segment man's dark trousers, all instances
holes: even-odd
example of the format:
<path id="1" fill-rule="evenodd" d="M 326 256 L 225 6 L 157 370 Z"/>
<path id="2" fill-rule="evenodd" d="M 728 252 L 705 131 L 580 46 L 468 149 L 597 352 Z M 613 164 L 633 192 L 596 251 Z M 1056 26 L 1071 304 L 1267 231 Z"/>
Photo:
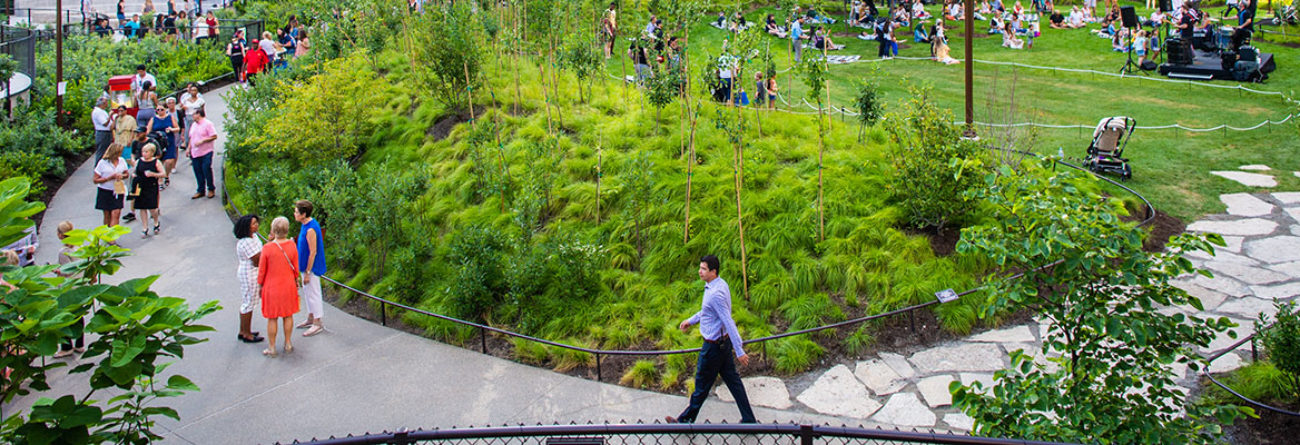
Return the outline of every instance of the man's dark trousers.
<path id="1" fill-rule="evenodd" d="M 113 141 L 113 135 L 111 131 L 94 131 L 95 146 L 94 161 L 97 164 L 99 160 L 103 157 L 108 147 Z"/>
<path id="2" fill-rule="evenodd" d="M 694 391 L 690 398 L 689 406 L 676 420 L 681 423 L 694 423 L 694 422 L 716 379 L 720 375 L 733 396 L 740 411 L 743 423 L 757 423 L 746 394 L 741 378 L 735 369 L 734 358 L 734 350 L 729 339 L 725 337 L 716 342 L 710 342 L 706 341 L 703 345 L 698 357 Z"/>

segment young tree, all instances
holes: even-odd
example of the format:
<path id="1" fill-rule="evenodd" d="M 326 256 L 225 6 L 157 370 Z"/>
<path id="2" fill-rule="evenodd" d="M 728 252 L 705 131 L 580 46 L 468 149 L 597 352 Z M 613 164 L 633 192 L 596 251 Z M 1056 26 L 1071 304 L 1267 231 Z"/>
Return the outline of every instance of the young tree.
<path id="1" fill-rule="evenodd" d="M 1022 309 L 1033 310 L 1050 325 L 1037 360 L 1019 351 L 1012 354 L 1012 368 L 995 373 L 996 383 L 986 392 L 978 382 L 968 387 L 953 383 L 954 404 L 974 419 L 978 435 L 1088 443 L 1161 443 L 1214 442 L 1220 435 L 1218 424 L 1207 418 L 1228 422 L 1247 411 L 1233 406 L 1200 406 L 1189 402 L 1186 390 L 1178 387 L 1169 365 L 1178 361 L 1194 371 L 1206 365 L 1195 351 L 1232 325 L 1227 319 L 1202 319 L 1177 313 L 1166 315 L 1158 310 L 1179 305 L 1201 309 L 1200 301 L 1170 283 L 1177 276 L 1199 271 L 1182 255 L 1193 250 L 1213 252 L 1212 244 L 1224 245 L 1221 237 L 1182 235 L 1169 242 L 1169 250 L 1155 254 L 1142 251 L 1144 229 L 1119 220 L 1112 202 L 1077 188 L 1075 175 L 1062 168 L 1052 173 L 1050 161 L 1018 173 L 1006 166 L 984 178 L 986 187 L 966 193 L 968 198 L 986 203 L 993 213 L 984 225 L 964 229 L 957 251 L 989 258 L 1000 269 L 987 284 L 982 312 L 985 317 Z M 1012 271 L 1024 271 L 1020 280 L 1009 276 Z"/>
<path id="2" fill-rule="evenodd" d="M 285 100 L 276 104 L 276 113 L 266 124 L 264 133 L 249 136 L 258 150 L 294 160 L 302 166 L 337 159 L 355 160 L 363 153 L 364 141 L 369 137 L 372 127 L 367 118 L 377 104 L 376 99 L 384 96 L 376 92 L 378 74 L 371 71 L 365 57 L 354 55 L 324 62 L 321 74 L 291 86 L 291 91 L 284 95 Z"/>
<path id="3" fill-rule="evenodd" d="M 0 436 L 13 443 L 145 443 L 163 438 L 152 431 L 158 415 L 180 420 L 175 409 L 152 405 L 159 399 L 199 390 L 189 379 L 175 374 L 165 377 L 164 372 L 170 363 L 159 360 L 181 359 L 186 347 L 205 341 L 191 335 L 214 329 L 197 323 L 201 318 L 221 308 L 214 299 L 192 311 L 185 299 L 161 296 L 149 289 L 158 276 L 129 280 L 117 285 L 101 284 L 97 279 L 118 272 L 128 249 L 109 244 L 130 231 L 125 226 L 100 227 L 89 230 L 72 230 L 63 241 L 78 247 L 70 264 L 0 268 L 16 289 L 0 288 L 0 341 L 7 351 L 0 355 L 0 366 L 10 371 L 4 386 L 0 386 L 0 402 L 7 403 L 32 391 L 50 391 L 49 373 L 69 363 L 43 359 L 57 352 L 62 340 L 83 335 L 91 336 L 79 365 L 69 371 L 69 378 L 88 380 L 88 391 L 39 400 L 28 410 L 15 413 L 0 423 Z M 0 244 L 6 245 L 23 236 L 23 230 L 33 223 L 27 218 L 45 208 L 41 204 L 24 202 L 28 185 L 21 177 L 0 181 Z M 119 395 L 98 402 L 90 398 L 110 389 Z M 81 323 L 87 313 L 89 323 Z"/>
<path id="4" fill-rule="evenodd" d="M 818 141 L 819 145 L 818 162 L 818 195 L 817 199 L 819 240 L 825 240 L 824 225 L 824 194 L 823 177 L 825 118 L 823 94 L 826 90 L 826 79 L 828 68 L 825 57 L 820 58 L 812 57 L 806 57 L 801 61 L 800 70 L 805 84 L 809 89 L 807 96 L 818 104 Z"/>
<path id="5" fill-rule="evenodd" d="M 482 66 L 482 43 L 486 37 L 481 21 L 476 19 L 468 2 L 455 2 L 436 8 L 427 8 L 425 14 L 414 16 L 411 37 L 416 69 L 413 76 L 424 91 L 429 91 L 437 101 L 451 108 L 461 108 L 468 100 L 470 90 L 479 85 Z"/>

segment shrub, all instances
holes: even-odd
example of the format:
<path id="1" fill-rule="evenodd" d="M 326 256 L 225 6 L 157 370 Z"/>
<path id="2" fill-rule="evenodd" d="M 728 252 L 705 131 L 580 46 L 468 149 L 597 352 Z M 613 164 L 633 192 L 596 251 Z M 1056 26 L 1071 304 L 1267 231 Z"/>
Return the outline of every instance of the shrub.
<path id="1" fill-rule="evenodd" d="M 790 375 L 808 370 L 815 366 L 825 350 L 816 343 L 802 336 L 778 340 L 774 352 L 774 369 L 780 373 Z"/>
<path id="2" fill-rule="evenodd" d="M 482 59 L 480 43 L 485 41 L 482 23 L 472 17 L 471 7 L 468 2 L 456 2 L 449 5 L 427 8 L 425 14 L 413 16 L 409 19 L 414 25 L 409 33 L 410 47 L 410 56 L 415 67 L 414 73 L 415 81 L 426 91 L 431 92 L 435 100 L 450 108 L 459 108 L 465 105 L 468 99 L 467 92 L 478 85 Z"/>
<path id="3" fill-rule="evenodd" d="M 980 186 L 983 150 L 973 142 L 960 140 L 958 127 L 952 125 L 951 113 L 937 106 L 929 97 L 929 89 L 912 89 L 901 113 L 890 116 L 888 129 L 895 144 L 887 151 L 894 170 L 887 188 L 904 209 L 909 225 L 920 228 L 943 228 L 952 222 L 961 220 L 974 209 L 976 203 L 963 197 L 963 193 Z"/>
<path id="4" fill-rule="evenodd" d="M 1263 327 L 1269 323 L 1267 314 L 1261 314 L 1255 328 L 1258 333 L 1259 341 L 1267 352 L 1269 361 L 1285 375 L 1286 385 L 1290 390 L 1289 394 L 1292 400 L 1300 400 L 1300 311 L 1294 301 L 1283 302 L 1279 301 L 1274 303 L 1278 311 L 1275 317 L 1276 321 L 1268 328 Z"/>
<path id="5" fill-rule="evenodd" d="M 870 328 L 866 325 L 861 325 L 851 334 L 845 339 L 843 345 L 846 352 L 853 356 L 859 356 L 874 344 L 876 340 L 874 336 L 870 333 Z"/>
<path id="6" fill-rule="evenodd" d="M 503 234 L 489 226 L 475 225 L 462 230 L 451 241 L 449 259 L 456 271 L 448 289 L 451 299 L 451 308 L 458 316 L 475 321 L 483 321 L 490 310 L 499 303 L 501 298 L 508 291 L 503 271 L 502 262 L 507 258 L 508 246 Z"/>
<path id="7" fill-rule="evenodd" d="M 337 159 L 354 160 L 364 153 L 364 142 L 374 127 L 368 118 L 380 104 L 377 100 L 383 96 L 376 91 L 382 83 L 378 74 L 372 71 L 363 56 L 352 56 L 323 62 L 321 73 L 303 82 L 287 86 L 291 91 L 284 95 L 284 100 L 276 103 L 275 111 L 267 122 L 263 134 L 254 136 L 255 147 L 273 157 L 287 159 L 297 165 L 309 165 Z"/>
<path id="8" fill-rule="evenodd" d="M 619 383 L 622 385 L 640 388 L 647 388 L 654 384 L 660 377 L 659 371 L 654 361 L 647 360 L 639 360 L 621 377 Z"/>
<path id="9" fill-rule="evenodd" d="M 28 182 L 29 186 L 27 197 L 39 197 L 45 189 L 42 179 L 43 174 L 47 170 L 50 159 L 37 154 L 21 151 L 0 151 L 0 178 L 23 178 Z"/>

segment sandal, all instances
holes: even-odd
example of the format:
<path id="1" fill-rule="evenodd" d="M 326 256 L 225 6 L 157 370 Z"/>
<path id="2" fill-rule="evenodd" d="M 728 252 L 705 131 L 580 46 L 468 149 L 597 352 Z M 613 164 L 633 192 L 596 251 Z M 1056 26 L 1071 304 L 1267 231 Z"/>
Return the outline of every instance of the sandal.
<path id="1" fill-rule="evenodd" d="M 272 358 L 276 358 L 278 355 L 276 351 L 272 349 L 268 348 L 269 349 L 264 349 L 262 352 L 263 355 Z"/>
<path id="2" fill-rule="evenodd" d="M 159 233 L 160 231 L 160 222 L 159 224 L 155 224 L 153 227 L 153 232 L 155 235 Z"/>
<path id="3" fill-rule="evenodd" d="M 294 347 L 291 345 L 286 345 L 285 348 L 285 352 L 286 354 L 291 353 L 294 351 Z"/>

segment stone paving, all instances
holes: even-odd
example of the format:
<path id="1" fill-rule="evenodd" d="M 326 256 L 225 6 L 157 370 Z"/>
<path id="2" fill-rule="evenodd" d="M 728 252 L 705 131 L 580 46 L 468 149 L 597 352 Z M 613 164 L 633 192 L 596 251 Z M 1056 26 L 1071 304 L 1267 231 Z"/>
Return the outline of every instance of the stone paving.
<path id="1" fill-rule="evenodd" d="M 885 427 L 966 432 L 972 428 L 972 419 L 953 408 L 949 386 L 952 382 L 993 384 L 993 373 L 1010 365 L 1009 353 L 1020 348 L 1032 356 L 1041 356 L 1040 347 L 1046 324 L 1030 323 L 976 333 L 962 340 L 907 351 L 883 352 L 855 363 L 841 363 L 824 370 L 785 380 L 767 376 L 745 378 L 751 402 L 758 406 L 809 411 L 821 414 L 862 420 Z M 1187 276 L 1174 283 L 1200 299 L 1205 308 L 1201 313 L 1189 307 L 1165 308 L 1168 313 L 1178 312 L 1209 317 L 1228 317 L 1238 324 L 1236 339 L 1224 334 L 1198 353 L 1205 354 L 1222 349 L 1253 332 L 1253 320 L 1261 313 L 1275 314 L 1274 301 L 1294 299 L 1300 292 L 1300 192 L 1224 194 L 1219 198 L 1227 207 L 1227 213 L 1209 216 L 1188 226 L 1190 232 L 1213 232 L 1223 234 L 1227 246 L 1217 249 L 1216 256 L 1194 255 L 1190 258 L 1199 267 L 1212 271 L 1215 277 Z M 1209 369 L 1214 373 L 1232 371 L 1249 361 L 1249 348 L 1242 348 L 1215 361 Z M 1182 365 L 1173 367 L 1180 384 L 1188 388 L 1198 385 L 1195 375 Z M 1273 176 L 1242 172 L 1214 172 L 1219 176 L 1245 178 L 1264 182 L 1262 178 L 1241 175 Z M 1257 172 L 1270 171 L 1267 166 L 1253 165 L 1240 168 Z M 720 385 L 716 395 L 730 401 L 730 393 Z"/>

